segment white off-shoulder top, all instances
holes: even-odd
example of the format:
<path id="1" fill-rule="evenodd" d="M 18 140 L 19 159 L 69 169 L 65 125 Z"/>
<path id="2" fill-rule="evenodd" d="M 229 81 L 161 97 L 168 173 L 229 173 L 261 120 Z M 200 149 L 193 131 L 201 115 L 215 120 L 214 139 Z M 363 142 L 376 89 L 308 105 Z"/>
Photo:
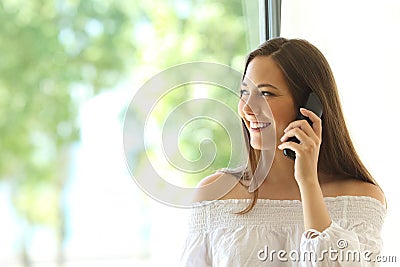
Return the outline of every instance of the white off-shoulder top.
<path id="1" fill-rule="evenodd" d="M 234 213 L 247 207 L 251 200 L 247 199 L 233 199 L 198 202 L 190 209 L 189 228 L 181 259 L 181 266 L 193 267 L 214 266 L 218 267 L 271 266 L 379 266 L 379 256 L 382 245 L 380 234 L 386 211 L 381 202 L 371 197 L 363 196 L 339 196 L 324 198 L 332 220 L 331 225 L 321 233 L 311 229 L 304 230 L 301 200 L 281 200 L 259 199 L 253 209 L 248 213 L 240 215 Z"/>

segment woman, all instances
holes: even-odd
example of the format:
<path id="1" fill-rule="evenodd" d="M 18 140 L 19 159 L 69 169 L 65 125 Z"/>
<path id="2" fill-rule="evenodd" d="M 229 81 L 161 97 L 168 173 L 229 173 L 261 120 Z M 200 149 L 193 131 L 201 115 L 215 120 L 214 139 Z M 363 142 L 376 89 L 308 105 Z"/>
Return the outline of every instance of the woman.
<path id="1" fill-rule="evenodd" d="M 343 116 L 335 82 L 330 67 L 321 52 L 305 40 L 277 38 L 266 42 L 248 56 L 246 64 L 238 110 L 243 122 L 245 138 L 249 139 L 249 161 L 244 171 L 223 170 L 205 178 L 200 182 L 196 198 L 197 204 L 192 211 L 190 228 L 182 258 L 182 266 L 375 266 L 373 261 L 381 249 L 380 232 L 386 211 L 385 195 L 360 160 L 352 144 Z M 266 177 L 254 190 L 250 190 L 248 181 L 253 175 L 263 151 L 267 151 L 271 142 L 266 143 L 262 134 L 270 129 L 269 122 L 272 115 L 276 136 L 274 152 Z M 310 92 L 314 92 L 323 104 L 323 114 L 321 118 L 309 110 L 301 108 Z M 219 192 L 236 176 L 240 182 L 223 195 L 214 200 L 209 191 Z M 291 149 L 297 154 L 294 161 L 283 154 L 282 149 Z M 311 125 L 305 120 L 294 120 L 299 112 L 310 119 Z M 289 137 L 296 137 L 301 143 L 290 142 Z"/>

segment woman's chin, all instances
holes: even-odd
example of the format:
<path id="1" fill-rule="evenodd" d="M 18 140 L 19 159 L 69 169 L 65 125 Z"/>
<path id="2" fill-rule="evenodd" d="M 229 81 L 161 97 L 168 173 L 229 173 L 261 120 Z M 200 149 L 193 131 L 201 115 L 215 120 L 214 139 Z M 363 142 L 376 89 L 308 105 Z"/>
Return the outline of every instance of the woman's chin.
<path id="1" fill-rule="evenodd" d="M 251 147 L 256 150 L 275 150 L 276 148 L 275 144 L 268 143 L 264 144 L 261 144 L 257 142 L 258 143 L 252 142 L 250 142 Z"/>

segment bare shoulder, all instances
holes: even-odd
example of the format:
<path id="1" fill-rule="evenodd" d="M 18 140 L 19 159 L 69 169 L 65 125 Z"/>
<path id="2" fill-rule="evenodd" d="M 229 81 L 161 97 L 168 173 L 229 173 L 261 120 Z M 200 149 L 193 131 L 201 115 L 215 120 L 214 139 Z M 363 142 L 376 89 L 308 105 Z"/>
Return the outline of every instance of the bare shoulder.
<path id="1" fill-rule="evenodd" d="M 385 206 L 386 206 L 386 199 L 384 194 L 381 188 L 378 186 L 374 184 L 368 182 L 357 180 L 353 180 L 349 185 L 349 189 L 350 189 L 355 192 L 356 195 L 364 196 L 368 196 L 374 198 L 378 200 Z"/>
<path id="2" fill-rule="evenodd" d="M 331 185 L 326 186 L 327 190 L 327 194 L 332 195 L 345 195 L 362 196 L 366 196 L 371 197 L 378 200 L 386 207 L 386 199 L 384 194 L 381 188 L 374 184 L 367 182 L 359 180 L 353 179 L 344 179 L 342 180 L 337 180 L 334 182 L 327 183 Z"/>
<path id="3" fill-rule="evenodd" d="M 194 199 L 195 202 L 207 201 L 211 200 L 235 198 L 243 198 L 242 195 L 247 192 L 241 185 L 236 177 L 230 174 L 221 172 L 217 172 L 204 178 L 197 185 L 195 194 Z"/>

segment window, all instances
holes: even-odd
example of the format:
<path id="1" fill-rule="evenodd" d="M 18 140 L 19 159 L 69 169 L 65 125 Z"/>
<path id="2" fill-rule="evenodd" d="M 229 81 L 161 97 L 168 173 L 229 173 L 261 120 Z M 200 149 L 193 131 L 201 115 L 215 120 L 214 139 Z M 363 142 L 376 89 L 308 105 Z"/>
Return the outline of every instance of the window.
<path id="1" fill-rule="evenodd" d="M 3 21 L 0 33 L 4 38 L 0 45 L 1 51 L 8 51 L 2 58 L 0 85 L 0 122 L 3 126 L 0 134 L 2 142 L 0 170 L 0 211 L 1 215 L 0 240 L 0 266 L 56 266 L 58 262 L 70 266 L 144 266 L 169 265 L 179 251 L 179 234 L 185 222 L 179 219 L 180 210 L 163 205 L 151 199 L 134 184 L 126 168 L 121 148 L 123 115 L 129 100 L 140 86 L 155 74 L 174 65 L 194 61 L 209 61 L 227 65 L 239 70 L 243 69 L 244 55 L 260 43 L 258 1 L 225 0 L 221 1 L 202 0 L 108 1 L 34 1 L 22 4 L 18 1 L 3 1 L 0 13 Z M 194 87 L 193 94 L 199 94 Z M 162 105 L 169 106 L 165 100 Z M 140 155 L 137 161 L 140 166 Z"/>

